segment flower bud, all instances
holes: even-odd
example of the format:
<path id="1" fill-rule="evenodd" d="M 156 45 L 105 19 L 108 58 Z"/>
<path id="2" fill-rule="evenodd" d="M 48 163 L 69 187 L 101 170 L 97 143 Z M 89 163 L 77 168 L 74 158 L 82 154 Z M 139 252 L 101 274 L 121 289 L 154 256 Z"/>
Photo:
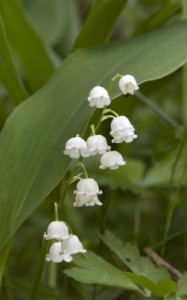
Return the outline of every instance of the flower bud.
<path id="1" fill-rule="evenodd" d="M 81 157 L 79 156 L 86 157 L 88 156 L 87 151 L 87 145 L 85 141 L 82 138 L 78 137 L 73 137 L 66 142 L 64 154 L 67 155 L 69 155 L 70 158 L 77 159 Z"/>
<path id="2" fill-rule="evenodd" d="M 55 239 L 61 240 L 63 239 L 67 239 L 69 236 L 69 231 L 67 226 L 64 222 L 60 221 L 53 221 L 48 225 L 47 232 L 48 233 L 44 233 L 44 239 L 48 240 Z"/>
<path id="3" fill-rule="evenodd" d="M 107 90 L 102 87 L 98 86 L 96 86 L 91 90 L 88 98 L 89 106 L 99 108 L 104 108 L 106 106 L 110 105 L 111 102 L 110 97 L 107 91 Z"/>
<path id="4" fill-rule="evenodd" d="M 62 243 L 60 242 L 56 242 L 52 244 L 49 249 L 49 252 L 46 257 L 46 261 L 51 261 L 55 263 L 59 263 L 63 261 L 69 262 L 72 261 L 72 257 L 68 254 L 67 256 L 67 254 L 63 254 L 62 249 Z"/>
<path id="5" fill-rule="evenodd" d="M 100 162 L 101 162 L 100 169 L 104 169 L 108 168 L 112 169 L 116 169 L 120 166 L 122 166 L 126 164 L 126 163 L 123 159 L 122 155 L 119 152 L 115 151 L 111 151 L 107 152 L 101 157 Z"/>
<path id="6" fill-rule="evenodd" d="M 135 79 L 132 75 L 124 75 L 119 81 L 119 87 L 120 89 L 124 95 L 131 94 L 133 95 L 135 90 L 138 90 L 139 88 Z"/>
<path id="7" fill-rule="evenodd" d="M 119 117 L 114 118 L 111 123 L 111 129 L 110 133 L 113 137 L 114 139 L 111 141 L 114 143 L 120 143 L 124 141 L 127 143 L 129 143 L 133 141 L 133 139 L 137 138 L 137 135 L 134 134 L 135 129 L 134 128 L 130 122 L 127 117 L 123 116 L 119 116 Z"/>
<path id="8" fill-rule="evenodd" d="M 111 147 L 107 145 L 107 141 L 105 137 L 101 135 L 93 135 L 95 136 L 90 136 L 87 140 L 87 147 L 88 153 L 90 156 L 93 155 L 97 154 L 97 153 L 101 155 L 105 153 L 108 149 L 109 151 Z"/>
<path id="9" fill-rule="evenodd" d="M 102 205 L 102 204 L 98 199 L 97 195 L 100 194 L 102 194 L 102 191 L 100 191 L 97 183 L 94 179 L 90 178 L 85 178 L 87 179 L 81 179 L 77 184 L 77 188 L 74 192 L 76 195 L 74 206 L 80 207 L 85 205 L 86 206 Z"/>
<path id="10" fill-rule="evenodd" d="M 65 256 L 65 254 L 69 255 L 72 255 L 78 253 L 85 253 L 86 251 L 83 247 L 83 246 L 79 239 L 76 235 L 70 235 L 68 239 L 64 240 L 62 243 L 62 250 Z"/>

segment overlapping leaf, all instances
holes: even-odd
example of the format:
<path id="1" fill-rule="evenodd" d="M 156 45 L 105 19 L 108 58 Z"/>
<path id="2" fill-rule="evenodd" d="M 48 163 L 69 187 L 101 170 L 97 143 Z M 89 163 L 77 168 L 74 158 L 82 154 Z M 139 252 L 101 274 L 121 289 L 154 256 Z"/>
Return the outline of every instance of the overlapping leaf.
<path id="1" fill-rule="evenodd" d="M 93 8 L 84 25 L 74 45 L 73 50 L 103 43 L 103 42 L 107 41 L 111 34 L 114 26 L 119 16 L 122 12 L 123 9 L 126 2 L 126 0 L 108 0 L 104 1 L 101 1 Z"/>
<path id="2" fill-rule="evenodd" d="M 130 279 L 123 274 L 123 272 L 118 269 L 100 257 L 91 252 L 87 252 L 84 256 L 80 256 L 75 257 L 74 262 L 78 267 L 67 270 L 63 273 L 81 282 L 89 284 L 100 284 L 109 286 L 122 288 L 131 290 L 140 291 L 136 285 L 132 283 Z"/>

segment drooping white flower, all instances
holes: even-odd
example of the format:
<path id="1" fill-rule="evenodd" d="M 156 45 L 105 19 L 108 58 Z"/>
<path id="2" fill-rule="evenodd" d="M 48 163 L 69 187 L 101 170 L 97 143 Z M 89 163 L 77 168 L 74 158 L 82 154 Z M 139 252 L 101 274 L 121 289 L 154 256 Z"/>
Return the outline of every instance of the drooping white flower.
<path id="1" fill-rule="evenodd" d="M 78 137 L 73 137 L 66 142 L 64 154 L 69 156 L 70 157 L 74 159 L 77 159 L 81 157 L 79 156 L 86 157 L 88 156 L 87 151 L 87 145 L 85 141 L 82 138 Z"/>
<path id="2" fill-rule="evenodd" d="M 47 232 L 48 233 L 44 233 L 44 239 L 48 240 L 55 239 L 61 240 L 63 239 L 67 239 L 69 236 L 69 231 L 67 226 L 64 222 L 60 221 L 53 221 L 48 225 Z"/>
<path id="3" fill-rule="evenodd" d="M 69 262 L 72 261 L 72 257 L 70 255 L 64 254 L 63 255 L 62 248 L 62 242 L 56 242 L 52 244 L 49 249 L 49 252 L 46 257 L 46 261 L 51 261 L 55 263 L 59 263 L 63 261 Z"/>
<path id="4" fill-rule="evenodd" d="M 135 129 L 134 128 L 127 117 L 123 116 L 119 116 L 119 117 L 114 118 L 111 123 L 111 129 L 110 133 L 113 137 L 112 142 L 115 143 L 120 143 L 124 141 L 127 143 L 134 141 L 132 140 L 137 138 L 137 135 L 134 134 Z"/>
<path id="5" fill-rule="evenodd" d="M 77 188 L 74 192 L 76 195 L 74 206 L 80 207 L 85 205 L 86 206 L 102 205 L 102 204 L 98 199 L 97 195 L 100 194 L 102 194 L 102 191 L 100 191 L 97 183 L 94 179 L 90 178 L 85 178 L 87 179 L 81 179 L 77 184 L 76 188 Z"/>
<path id="6" fill-rule="evenodd" d="M 100 86 L 96 86 L 91 90 L 88 98 L 89 106 L 99 108 L 104 108 L 106 106 L 110 105 L 111 102 L 110 97 L 107 91 L 107 90 Z"/>
<path id="7" fill-rule="evenodd" d="M 73 235 L 71 234 L 68 239 L 64 240 L 62 243 L 62 250 L 63 254 L 68 256 L 68 255 L 72 255 L 78 253 L 85 253 L 86 251 L 83 247 L 83 246 L 79 239 L 76 235 Z"/>
<path id="8" fill-rule="evenodd" d="M 107 141 L 105 137 L 101 135 L 92 135 L 94 136 L 90 136 L 87 140 L 87 147 L 88 153 L 90 156 L 93 155 L 97 154 L 97 153 L 101 155 L 105 153 L 108 149 L 109 151 L 111 147 L 107 145 Z"/>
<path id="9" fill-rule="evenodd" d="M 135 79 L 132 75 L 124 75 L 119 81 L 119 87 L 123 94 L 131 94 L 133 95 L 135 90 L 138 90 L 139 88 Z"/>
<path id="10" fill-rule="evenodd" d="M 126 164 L 126 163 L 123 159 L 122 155 L 119 152 L 115 151 L 111 151 L 107 152 L 102 156 L 100 160 L 101 164 L 99 168 L 102 169 L 110 168 L 111 169 L 116 169 L 120 166 L 122 166 Z"/>

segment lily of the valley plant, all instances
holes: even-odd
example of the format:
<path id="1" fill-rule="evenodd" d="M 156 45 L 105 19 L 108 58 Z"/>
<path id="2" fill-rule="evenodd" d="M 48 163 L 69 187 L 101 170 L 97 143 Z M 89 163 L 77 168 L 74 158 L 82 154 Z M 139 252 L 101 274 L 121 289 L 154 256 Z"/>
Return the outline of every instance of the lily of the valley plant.
<path id="1" fill-rule="evenodd" d="M 100 86 L 95 86 L 90 92 L 88 99 L 89 106 L 101 109 L 103 109 L 103 118 L 96 124 L 91 124 L 91 134 L 85 141 L 78 133 L 76 137 L 72 137 L 66 142 L 64 154 L 69 156 L 70 158 L 78 160 L 77 165 L 81 165 L 83 167 L 85 178 L 81 178 L 80 176 L 74 176 L 75 180 L 79 179 L 74 192 L 75 196 L 74 207 L 91 206 L 101 206 L 102 204 L 98 197 L 102 192 L 94 178 L 89 178 L 87 171 L 82 161 L 83 158 L 88 158 L 97 154 L 101 155 L 99 168 L 104 170 L 108 168 L 112 170 L 116 169 L 126 164 L 121 154 L 117 151 L 111 150 L 111 147 L 104 136 L 100 134 L 96 134 L 96 127 L 98 131 L 101 122 L 112 117 L 110 134 L 113 138 L 111 143 L 120 143 L 124 142 L 129 143 L 137 138 L 134 128 L 126 116 L 119 116 L 115 111 L 105 106 L 109 107 L 111 100 L 109 93 L 106 89 Z M 51 261 L 57 263 L 64 261 L 67 262 L 71 262 L 73 254 L 86 252 L 81 243 L 76 235 L 70 234 L 67 226 L 64 222 L 55 220 L 49 224 L 47 231 L 44 235 L 44 239 L 53 241 L 46 257 L 46 261 Z M 139 88 L 134 77 L 130 75 L 126 75 L 124 76 L 120 76 L 119 87 L 124 95 L 132 94 Z"/>

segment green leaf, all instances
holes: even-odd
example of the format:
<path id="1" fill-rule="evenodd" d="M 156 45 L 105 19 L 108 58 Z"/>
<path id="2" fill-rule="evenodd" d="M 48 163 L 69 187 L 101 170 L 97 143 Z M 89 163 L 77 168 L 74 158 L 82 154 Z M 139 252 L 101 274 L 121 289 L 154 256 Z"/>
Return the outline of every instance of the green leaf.
<path id="1" fill-rule="evenodd" d="M 180 297 L 182 297 L 187 296 L 187 272 L 185 273 L 184 273 L 182 277 L 178 280 L 177 284 L 177 288 L 176 295 Z"/>
<path id="2" fill-rule="evenodd" d="M 145 187 L 152 186 L 166 186 L 170 185 L 172 175 L 174 180 L 173 182 L 174 186 L 178 186 L 181 185 L 186 184 L 186 179 L 185 175 L 187 167 L 186 158 L 187 144 L 185 144 L 179 157 L 178 159 L 179 147 L 176 147 L 174 150 L 167 154 L 159 161 L 155 162 L 155 164 L 149 169 L 144 178 L 142 182 Z M 172 173 L 175 165 L 176 163 L 176 167 L 173 176 Z"/>
<path id="3" fill-rule="evenodd" d="M 148 295 L 148 297 L 151 293 L 150 292 L 154 293 L 155 295 L 159 297 L 163 297 L 169 293 L 175 292 L 176 290 L 176 282 L 173 281 L 169 279 L 163 279 L 155 283 L 147 277 L 146 276 L 129 273 L 125 272 L 125 275 L 131 279 L 132 279 L 133 282 L 139 286 L 144 288 L 147 290 L 149 290 Z"/>
<path id="4" fill-rule="evenodd" d="M 176 282 L 170 279 L 162 279 L 157 282 L 157 295 L 160 296 L 165 296 L 166 294 L 176 292 L 177 284 Z"/>
<path id="5" fill-rule="evenodd" d="M 24 73 L 25 79 L 31 91 L 36 91 L 47 81 L 54 71 L 54 67 L 47 48 L 40 37 L 24 14 L 21 6 L 17 0 L 0 0 L 0 8 L 3 19 L 9 40 L 12 47 L 15 51 L 22 65 Z"/>
<path id="6" fill-rule="evenodd" d="M 84 48 L 95 45 L 100 44 L 108 40 L 110 36 L 118 18 L 122 11 L 126 2 L 126 0 L 109 0 L 105 1 L 102 1 L 100 4 L 93 8 L 84 25 L 73 47 L 73 51 L 74 50 L 78 48 Z"/>
<path id="7" fill-rule="evenodd" d="M 78 6 L 76 0 L 66 1 L 68 0 L 57 0 L 53 1 L 49 0 L 24 0 L 22 2 L 25 9 L 31 18 L 32 22 L 46 43 L 54 47 L 59 51 L 67 54 L 76 38 L 80 30 L 80 14 L 78 10 Z M 53 26 L 50 25 L 53 24 Z"/>
<path id="8" fill-rule="evenodd" d="M 169 278 L 169 274 L 168 273 L 165 269 L 155 266 L 149 258 L 140 256 L 138 249 L 136 247 L 129 243 L 125 244 L 119 239 L 115 236 L 109 231 L 106 231 L 102 239 L 107 246 L 115 253 L 132 272 L 138 275 L 145 276 L 143 277 L 147 276 L 151 281 L 156 283 L 160 280 L 165 278 Z"/>
<path id="9" fill-rule="evenodd" d="M 84 255 L 75 255 L 74 263 L 80 268 L 72 268 L 63 272 L 70 277 L 74 278 L 74 279 L 83 283 L 92 284 L 99 284 L 126 289 L 130 290 L 139 291 L 141 290 L 127 278 L 123 273 L 123 272 L 118 269 L 100 257 L 91 252 L 88 252 Z"/>
<path id="10" fill-rule="evenodd" d="M 44 41 L 48 44 L 52 45 L 56 45 L 59 40 L 64 33 L 65 29 L 67 25 L 66 23 L 66 19 L 64 17 L 65 13 L 67 13 L 65 2 L 64 0 L 57 0 L 53 1 L 49 0 L 42 1 L 44 0 L 23 0 L 22 4 L 26 12 L 27 13 L 28 13 L 30 17 L 32 22 L 37 29 Z M 62 13 L 64 14 L 62 17 Z M 50 25 L 53 24 L 53 26 Z"/>
<path id="11" fill-rule="evenodd" d="M 0 128 L 2 127 L 5 121 L 8 116 L 8 110 L 5 102 L 4 99 L 3 100 L 0 96 Z"/>
<path id="12" fill-rule="evenodd" d="M 66 140 L 82 131 L 93 111 L 87 104 L 87 97 L 91 88 L 98 84 L 107 87 L 113 74 L 127 72 L 134 75 L 139 83 L 163 77 L 177 69 L 187 61 L 187 47 L 186 30 L 187 22 L 180 22 L 151 33 L 126 42 L 122 41 L 97 48 L 80 50 L 70 56 L 64 61 L 63 65 L 41 90 L 15 109 L 5 124 L 0 136 L 0 176 L 1 180 L 0 199 L 0 246 L 1 248 L 23 222 L 54 188 L 59 182 L 67 171 L 70 159 L 62 154 Z M 117 96 L 119 92 L 116 84 L 113 91 L 113 97 Z"/>
<path id="13" fill-rule="evenodd" d="M 12 246 L 12 240 L 11 240 L 3 247 L 4 248 L 0 250 L 0 290 L 1 288 L 2 281 L 4 273 L 4 272 L 7 262 L 10 250 Z"/>
<path id="14" fill-rule="evenodd" d="M 16 104 L 18 104 L 22 102 L 28 95 L 18 75 L 15 67 L 13 61 L 6 36 L 6 32 L 4 26 L 2 18 L 0 16 L 0 80 L 1 80 L 9 95 L 12 101 Z"/>
<path id="15" fill-rule="evenodd" d="M 183 300 L 185 299 L 177 296 L 173 293 L 170 293 L 168 294 L 164 297 L 164 300 Z"/>
<path id="16" fill-rule="evenodd" d="M 151 262 L 149 258 L 140 256 L 137 248 L 129 243 L 125 245 L 109 231 L 107 231 L 102 239 L 105 243 L 124 263 L 133 273 L 125 272 L 126 276 L 133 280 L 134 283 L 152 292 L 156 295 L 160 297 L 172 292 L 176 292 L 176 282 L 172 281 L 169 277 L 168 272 L 164 269 L 158 267 Z"/>

